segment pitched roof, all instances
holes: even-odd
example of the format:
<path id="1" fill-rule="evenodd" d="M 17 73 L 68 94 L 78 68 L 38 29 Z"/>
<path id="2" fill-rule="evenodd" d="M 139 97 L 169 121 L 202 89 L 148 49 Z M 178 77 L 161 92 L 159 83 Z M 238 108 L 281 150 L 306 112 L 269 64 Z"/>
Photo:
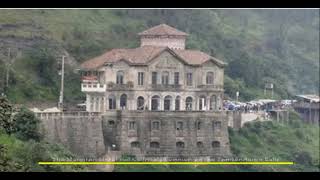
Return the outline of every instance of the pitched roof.
<path id="1" fill-rule="evenodd" d="M 172 35 L 185 36 L 189 35 L 187 33 L 180 31 L 172 27 L 165 24 L 162 24 L 155 26 L 140 33 L 137 34 L 140 35 Z"/>
<path id="2" fill-rule="evenodd" d="M 106 52 L 100 56 L 96 57 L 92 59 L 88 60 L 81 64 L 81 68 L 86 69 L 94 69 L 98 68 L 102 66 L 106 63 L 113 63 L 122 60 L 124 60 L 133 65 L 146 65 L 159 54 L 166 50 L 179 58 L 187 64 L 192 65 L 200 65 L 207 61 L 212 60 L 216 63 L 221 66 L 225 66 L 225 63 L 200 51 L 192 50 L 180 50 L 170 49 L 166 47 L 148 46 L 138 47 L 140 48 L 130 49 L 114 49 Z"/>

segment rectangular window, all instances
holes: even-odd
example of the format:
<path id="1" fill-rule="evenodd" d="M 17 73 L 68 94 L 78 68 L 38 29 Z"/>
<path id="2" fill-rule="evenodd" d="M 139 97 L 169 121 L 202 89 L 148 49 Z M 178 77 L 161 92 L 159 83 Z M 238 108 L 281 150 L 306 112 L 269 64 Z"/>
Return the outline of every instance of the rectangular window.
<path id="1" fill-rule="evenodd" d="M 141 85 L 141 87 L 144 83 L 144 72 L 138 72 L 138 85 Z"/>
<path id="2" fill-rule="evenodd" d="M 178 122 L 177 125 L 177 130 L 180 131 L 178 130 L 183 130 L 183 122 Z"/>
<path id="3" fill-rule="evenodd" d="M 152 84 L 157 84 L 157 72 L 152 72 Z"/>
<path id="4" fill-rule="evenodd" d="M 129 130 L 134 130 L 135 128 L 135 122 L 134 121 L 130 121 L 129 124 Z"/>
<path id="5" fill-rule="evenodd" d="M 160 128 L 160 123 L 158 121 L 154 121 L 153 123 L 152 121 L 152 130 L 159 130 Z"/>
<path id="6" fill-rule="evenodd" d="M 187 73 L 187 86 L 192 86 L 192 73 Z"/>
<path id="7" fill-rule="evenodd" d="M 221 122 L 219 121 L 214 121 L 213 124 L 213 129 L 216 130 L 221 130 Z"/>
<path id="8" fill-rule="evenodd" d="M 175 72 L 174 75 L 174 84 L 177 85 L 179 84 L 179 72 Z"/>

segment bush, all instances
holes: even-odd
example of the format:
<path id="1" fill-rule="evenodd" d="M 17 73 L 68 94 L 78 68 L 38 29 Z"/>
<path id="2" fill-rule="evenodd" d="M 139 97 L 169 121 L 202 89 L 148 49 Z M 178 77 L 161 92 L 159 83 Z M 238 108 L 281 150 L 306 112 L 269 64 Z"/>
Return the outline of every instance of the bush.
<path id="1" fill-rule="evenodd" d="M 312 165 L 312 158 L 310 154 L 308 152 L 302 151 L 303 152 L 299 152 L 294 155 L 295 162 L 298 164 L 305 165 Z"/>
<path id="2" fill-rule="evenodd" d="M 13 109 L 12 105 L 8 102 L 8 100 L 3 97 L 0 97 L 0 129 L 2 129 L 8 134 L 10 134 L 12 131 L 12 127 L 11 116 Z"/>
<path id="3" fill-rule="evenodd" d="M 28 140 L 32 139 L 36 141 L 40 141 L 42 138 L 42 137 L 39 131 L 39 124 L 40 122 L 35 116 L 32 112 L 25 108 L 23 108 L 14 116 L 13 125 L 14 132 L 16 136 L 16 137 L 22 140 Z"/>

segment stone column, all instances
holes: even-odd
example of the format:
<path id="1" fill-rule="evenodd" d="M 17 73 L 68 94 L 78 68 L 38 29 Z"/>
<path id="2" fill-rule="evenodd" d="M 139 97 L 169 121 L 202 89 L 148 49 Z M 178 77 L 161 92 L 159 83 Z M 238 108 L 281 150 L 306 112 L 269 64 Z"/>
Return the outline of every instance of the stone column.
<path id="1" fill-rule="evenodd" d="M 101 109 L 101 97 L 98 96 L 98 107 L 97 111 L 99 111 L 100 113 Z"/>
<path id="2" fill-rule="evenodd" d="M 164 101 L 164 99 L 161 95 L 159 102 L 160 109 L 158 110 L 164 110 L 164 105 L 163 107 Z"/>
<path id="3" fill-rule="evenodd" d="M 182 97 L 181 95 L 180 104 L 180 110 L 186 111 L 184 110 L 186 110 L 185 103 L 185 97 Z"/>
<path id="4" fill-rule="evenodd" d="M 146 101 L 149 101 L 148 109 L 151 110 L 152 109 L 151 104 L 152 106 L 152 96 L 148 96 L 148 100 L 147 98 Z"/>
<path id="5" fill-rule="evenodd" d="M 206 106 L 206 110 L 209 111 L 210 109 L 210 104 L 211 106 L 210 101 L 210 96 L 206 98 L 206 103 L 207 101 Z"/>
<path id="6" fill-rule="evenodd" d="M 86 111 L 91 111 L 90 106 L 91 102 L 91 98 L 89 94 L 87 94 L 86 97 Z"/>
<path id="7" fill-rule="evenodd" d="M 92 101 L 91 102 L 93 106 L 93 109 L 92 107 L 91 111 L 95 111 L 96 109 L 96 101 L 95 103 L 96 99 L 97 98 L 93 97 L 93 101 Z M 91 96 L 91 101 L 92 99 L 92 98 Z"/>
<path id="8" fill-rule="evenodd" d="M 170 108 L 171 111 L 174 111 L 175 109 L 175 99 L 177 98 L 172 97 L 171 105 L 172 105 Z"/>

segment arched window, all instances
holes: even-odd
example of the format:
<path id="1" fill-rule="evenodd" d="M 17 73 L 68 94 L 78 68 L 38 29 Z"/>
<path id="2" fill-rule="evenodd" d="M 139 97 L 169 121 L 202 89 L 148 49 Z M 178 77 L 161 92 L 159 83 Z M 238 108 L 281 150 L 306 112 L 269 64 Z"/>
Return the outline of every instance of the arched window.
<path id="1" fill-rule="evenodd" d="M 185 146 L 185 143 L 181 141 L 177 142 L 176 143 L 176 147 L 181 149 L 182 148 L 186 147 Z"/>
<path id="2" fill-rule="evenodd" d="M 122 94 L 120 97 L 120 105 L 121 109 L 126 109 L 127 103 L 127 95 L 126 94 Z"/>
<path id="3" fill-rule="evenodd" d="M 206 97 L 204 96 L 200 96 L 199 101 L 199 110 L 206 110 L 206 104 L 207 106 Z"/>
<path id="4" fill-rule="evenodd" d="M 112 109 L 116 109 L 116 97 L 114 95 L 110 95 L 108 99 L 110 100 L 108 100 L 109 106 L 110 111 Z"/>
<path id="5" fill-rule="evenodd" d="M 155 142 L 150 142 L 150 147 L 153 148 L 160 148 L 160 144 L 161 143 L 157 142 L 153 141 Z"/>
<path id="6" fill-rule="evenodd" d="M 166 96 L 164 99 L 164 110 L 170 110 L 171 108 L 172 97 L 170 96 Z"/>
<path id="7" fill-rule="evenodd" d="M 116 75 L 116 84 L 123 84 L 124 76 L 124 75 L 123 71 L 118 71 Z"/>
<path id="8" fill-rule="evenodd" d="M 177 96 L 175 100 L 175 110 L 178 111 L 180 110 L 180 96 Z"/>
<path id="9" fill-rule="evenodd" d="M 218 141 L 213 141 L 212 143 L 212 147 L 215 148 L 219 148 L 220 146 L 220 142 Z"/>
<path id="10" fill-rule="evenodd" d="M 156 95 L 152 97 L 151 102 L 151 110 L 160 110 L 160 97 Z"/>
<path id="11" fill-rule="evenodd" d="M 144 98 L 141 96 L 139 96 L 137 100 L 137 110 L 143 110 L 144 108 Z"/>
<path id="12" fill-rule="evenodd" d="M 162 84 L 164 85 L 168 85 L 169 83 L 169 72 L 166 71 L 162 73 Z"/>
<path id="13" fill-rule="evenodd" d="M 140 147 L 140 143 L 137 141 L 133 141 L 135 142 L 131 142 L 131 148 L 139 148 Z"/>
<path id="14" fill-rule="evenodd" d="M 210 98 L 210 110 L 216 110 L 217 108 L 217 102 L 216 104 L 217 99 L 215 95 L 212 95 Z"/>
<path id="15" fill-rule="evenodd" d="M 213 84 L 214 75 L 213 72 L 207 72 L 206 79 L 206 84 L 211 85 L 209 84 Z"/>
<path id="16" fill-rule="evenodd" d="M 187 97 L 186 100 L 186 110 L 192 110 L 192 97 Z"/>
<path id="17" fill-rule="evenodd" d="M 204 147 L 203 142 L 199 141 L 197 143 L 197 147 L 199 148 L 203 148 Z"/>

